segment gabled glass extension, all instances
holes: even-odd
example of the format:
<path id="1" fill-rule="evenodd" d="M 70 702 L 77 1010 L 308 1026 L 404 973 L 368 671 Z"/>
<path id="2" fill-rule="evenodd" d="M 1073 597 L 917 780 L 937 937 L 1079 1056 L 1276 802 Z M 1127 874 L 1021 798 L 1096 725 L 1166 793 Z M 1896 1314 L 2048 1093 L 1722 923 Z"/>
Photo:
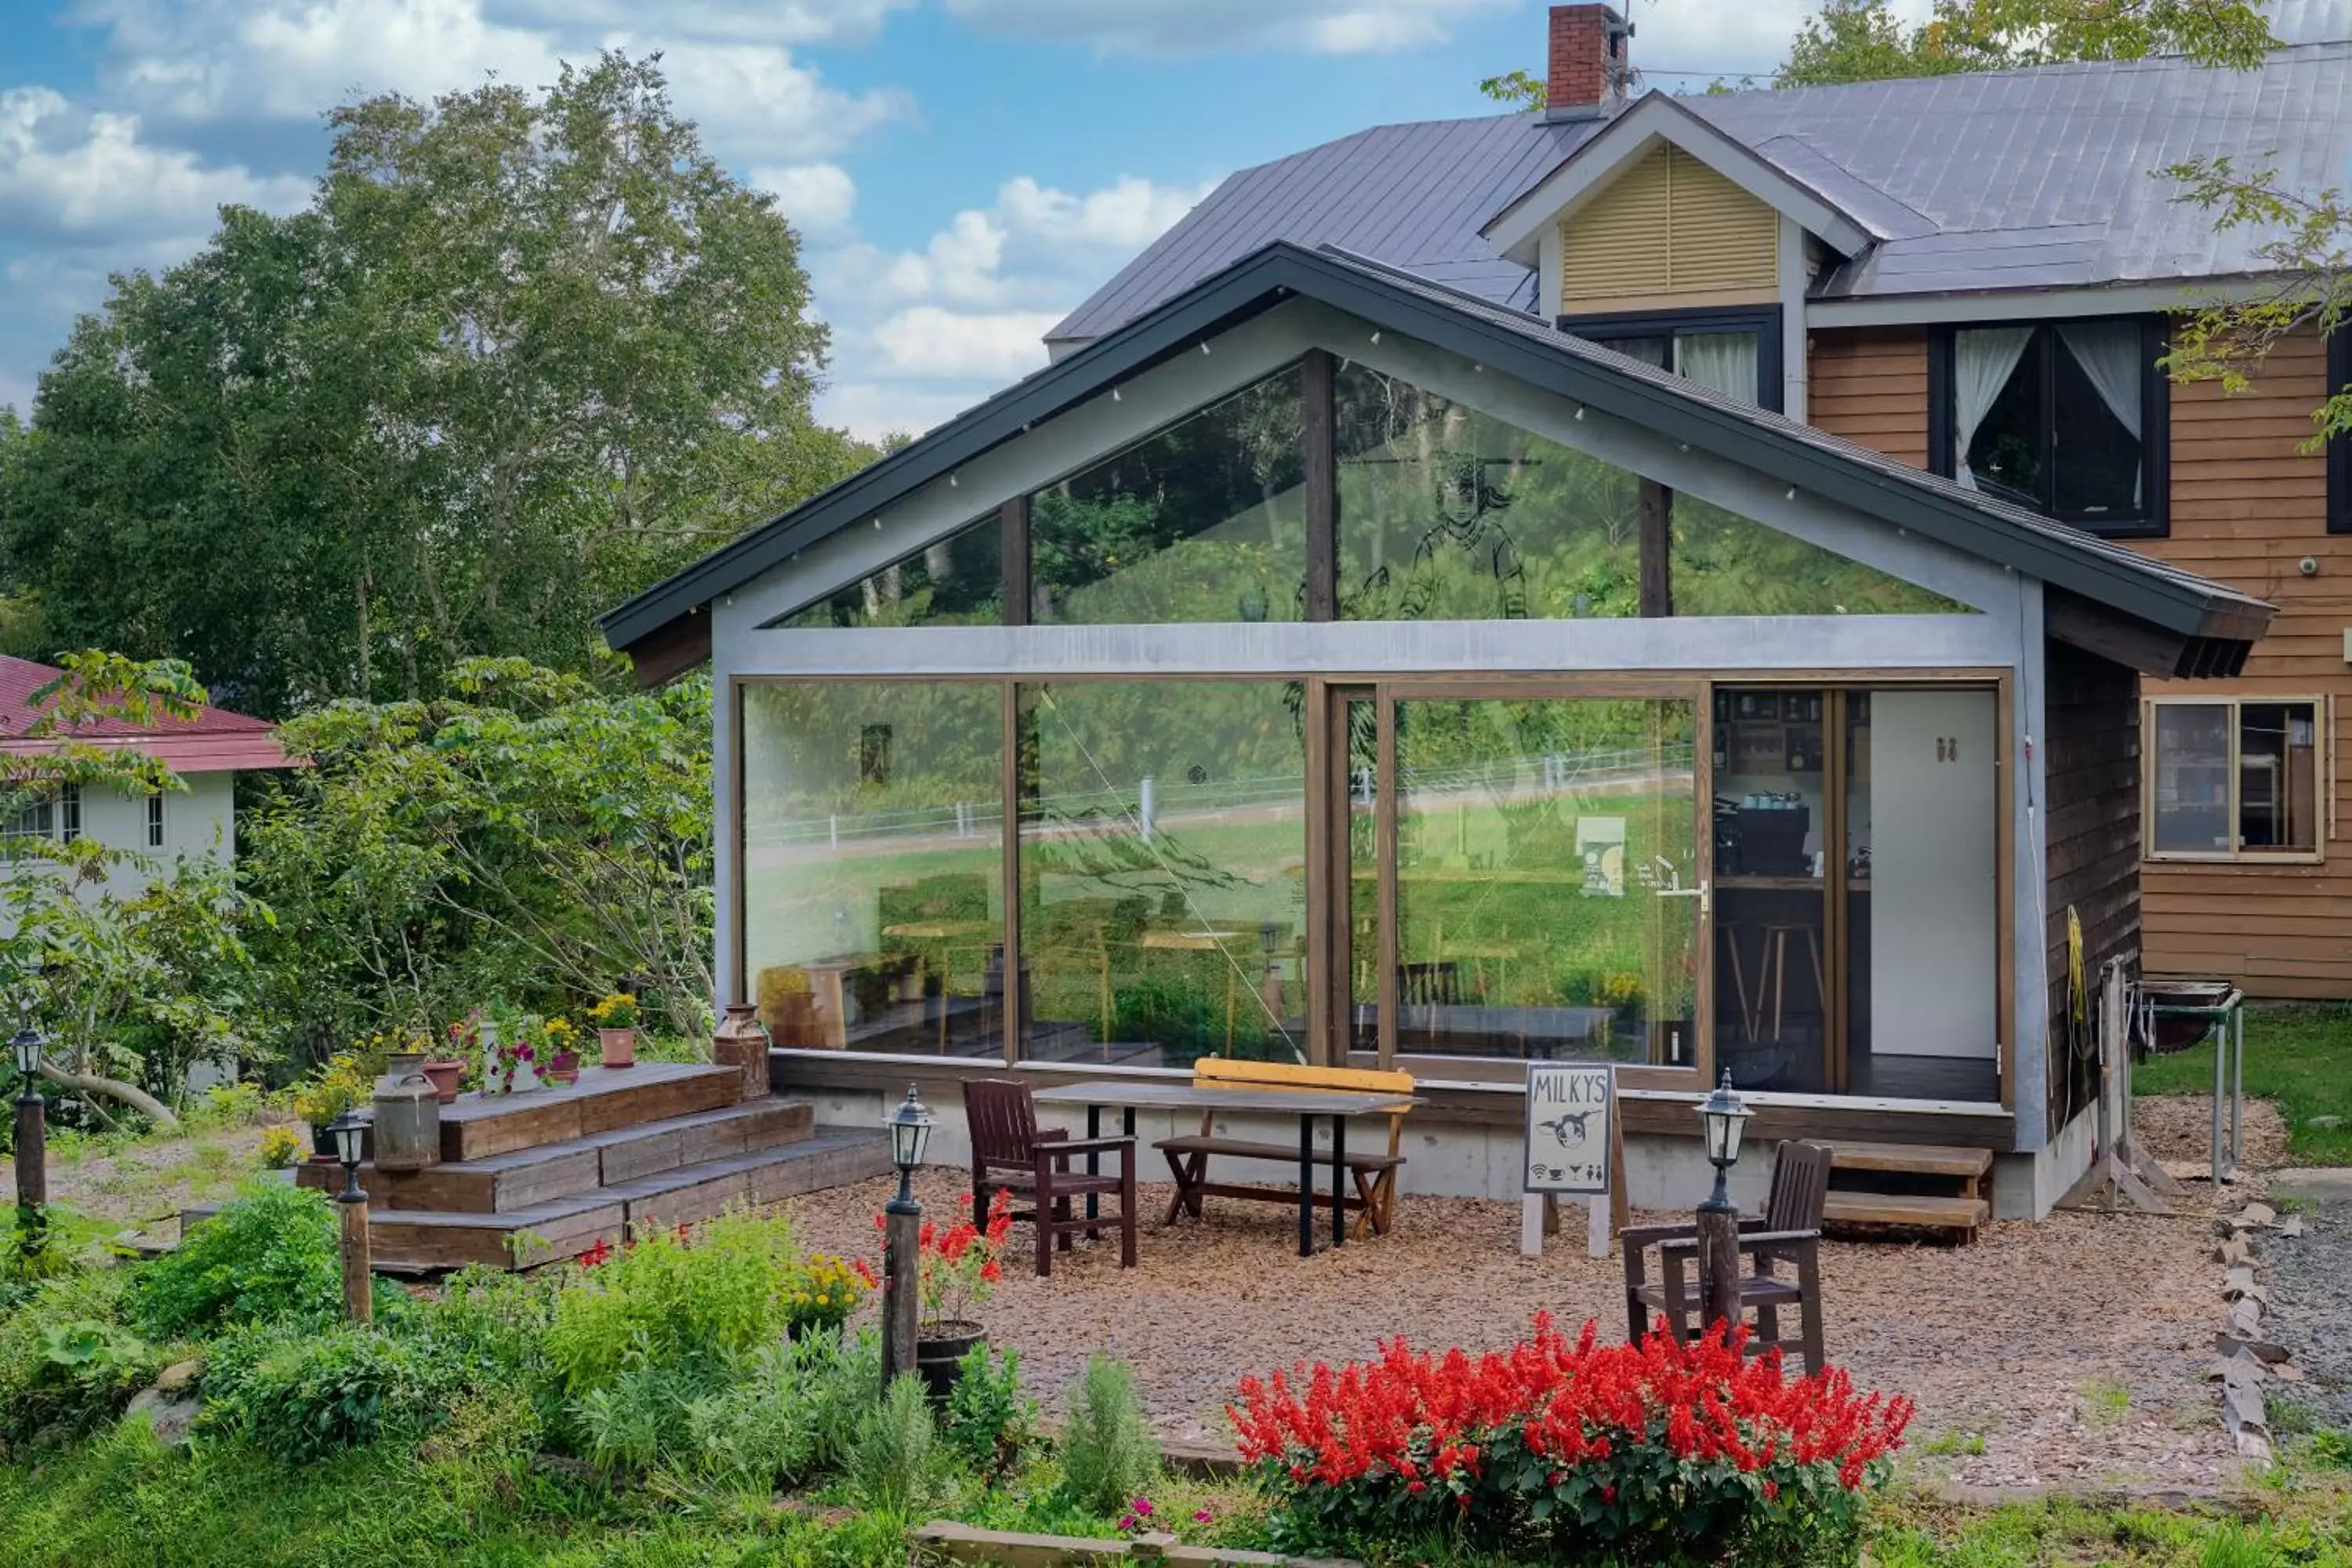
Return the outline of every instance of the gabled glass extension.
<path id="1" fill-rule="evenodd" d="M 790 616 L 779 624 L 788 628 L 867 627 L 992 625 L 1003 621 L 1003 558 L 1001 518 L 992 514 Z"/>

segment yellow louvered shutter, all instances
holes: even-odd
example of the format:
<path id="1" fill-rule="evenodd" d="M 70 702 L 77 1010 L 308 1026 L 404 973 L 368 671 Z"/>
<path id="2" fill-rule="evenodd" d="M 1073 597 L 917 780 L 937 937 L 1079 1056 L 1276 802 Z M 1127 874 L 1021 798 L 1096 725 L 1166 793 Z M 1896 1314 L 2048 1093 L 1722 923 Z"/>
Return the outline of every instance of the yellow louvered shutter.
<path id="1" fill-rule="evenodd" d="M 1597 303 L 1671 300 L 1693 295 L 1710 302 L 1769 301 L 1777 296 L 1778 216 L 1775 210 L 1678 148 L 1661 143 L 1624 171 L 1610 186 L 1562 222 L 1562 306 L 1568 310 L 1589 309 Z"/>

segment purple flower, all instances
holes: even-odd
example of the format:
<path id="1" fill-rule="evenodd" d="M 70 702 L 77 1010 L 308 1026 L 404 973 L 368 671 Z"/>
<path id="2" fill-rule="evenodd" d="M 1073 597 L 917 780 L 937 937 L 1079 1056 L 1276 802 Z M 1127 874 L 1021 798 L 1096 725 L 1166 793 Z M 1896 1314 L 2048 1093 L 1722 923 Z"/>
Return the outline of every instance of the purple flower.
<path id="1" fill-rule="evenodd" d="M 1153 1514 L 1153 1506 L 1148 1498 L 1137 1498 L 1131 1504 L 1133 1513 L 1147 1519 Z"/>
<path id="2" fill-rule="evenodd" d="M 1213 1521 L 1213 1513 L 1205 1508 L 1195 1511 L 1192 1517 L 1195 1521 L 1204 1523 Z"/>

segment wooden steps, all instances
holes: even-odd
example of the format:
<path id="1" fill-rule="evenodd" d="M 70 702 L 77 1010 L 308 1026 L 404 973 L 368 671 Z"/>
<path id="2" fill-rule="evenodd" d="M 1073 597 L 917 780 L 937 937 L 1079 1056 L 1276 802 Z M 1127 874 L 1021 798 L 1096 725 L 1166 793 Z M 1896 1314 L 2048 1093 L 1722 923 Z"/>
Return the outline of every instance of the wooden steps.
<path id="1" fill-rule="evenodd" d="M 626 1069 L 585 1068 L 575 1085 L 499 1097 L 466 1096 L 441 1109 L 442 1163 L 419 1172 L 382 1172 L 363 1162 L 359 1177 L 370 1198 L 370 1231 L 374 1265 L 386 1273 L 429 1273 L 472 1265 L 524 1268 L 578 1255 L 601 1242 L 619 1247 L 634 1230 L 702 1221 L 740 1203 L 758 1205 L 890 1172 L 888 1136 L 882 1129 L 820 1130 L 808 1102 L 773 1099 L 742 1101 L 742 1074 L 737 1067 L 708 1064 L 646 1064 Z M 333 1193 L 343 1184 L 340 1165 L 310 1163 L 294 1173 L 299 1184 Z"/>
<path id="2" fill-rule="evenodd" d="M 1992 1152 L 1989 1150 L 1950 1146 L 1862 1143 L 1833 1144 L 1831 1183 L 1823 1211 L 1825 1223 L 1840 1226 L 1936 1231 L 1970 1241 L 1991 1216 Z"/>

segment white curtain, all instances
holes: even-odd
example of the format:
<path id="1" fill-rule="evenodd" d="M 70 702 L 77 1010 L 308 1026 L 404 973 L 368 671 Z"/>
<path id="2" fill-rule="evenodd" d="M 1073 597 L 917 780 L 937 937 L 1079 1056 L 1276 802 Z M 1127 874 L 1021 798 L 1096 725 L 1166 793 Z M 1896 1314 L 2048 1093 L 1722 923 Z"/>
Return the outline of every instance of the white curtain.
<path id="1" fill-rule="evenodd" d="M 1975 433 L 2010 380 L 2032 340 L 2032 327 L 1962 331 L 1955 333 L 1954 367 L 1955 395 L 1953 444 L 1956 480 L 1965 487 L 1978 488 L 1966 458 Z"/>
<path id="2" fill-rule="evenodd" d="M 1679 375 L 1748 403 L 1759 403 L 1759 347 L 1756 334 L 1750 331 L 1680 334 L 1675 340 L 1675 371 Z"/>
<path id="3" fill-rule="evenodd" d="M 2140 332 L 2137 321 L 2066 324 L 2059 329 L 2059 336 L 2116 419 L 2137 440 L 2141 435 L 2142 365 L 2140 362 Z M 2144 464 L 2135 477 L 2134 504 L 2140 503 Z"/>

